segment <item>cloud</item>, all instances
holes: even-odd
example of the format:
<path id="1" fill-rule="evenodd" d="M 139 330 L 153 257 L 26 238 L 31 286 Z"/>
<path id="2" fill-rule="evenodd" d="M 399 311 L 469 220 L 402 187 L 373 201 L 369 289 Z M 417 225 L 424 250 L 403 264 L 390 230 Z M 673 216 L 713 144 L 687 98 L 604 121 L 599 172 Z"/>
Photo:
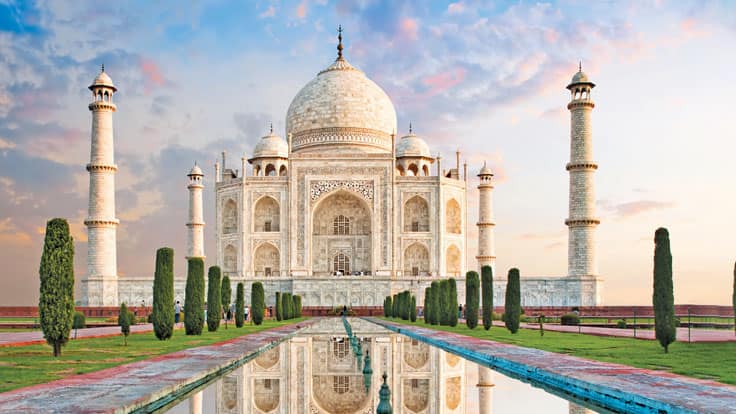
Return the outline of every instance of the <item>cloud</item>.
<path id="1" fill-rule="evenodd" d="M 150 90 L 156 87 L 160 87 L 166 85 L 167 81 L 161 72 L 160 68 L 154 61 L 147 58 L 142 57 L 138 59 L 140 68 L 144 80 L 146 93 L 150 92 Z"/>
<path id="2" fill-rule="evenodd" d="M 275 7 L 271 4 L 267 9 L 257 16 L 261 19 L 267 18 L 274 17 L 276 13 Z"/>
<path id="3" fill-rule="evenodd" d="M 447 8 L 447 14 L 452 15 L 456 15 L 464 13 L 466 11 L 466 7 L 464 3 L 461 0 L 460 2 L 450 3 Z"/>
<path id="4" fill-rule="evenodd" d="M 32 240 L 31 235 L 23 231 L 19 230 L 10 217 L 0 219 L 0 246 L 14 245 L 27 247 L 32 245 Z"/>
<path id="5" fill-rule="evenodd" d="M 416 19 L 410 18 L 404 18 L 400 24 L 400 33 L 404 39 L 416 40 L 418 35 L 418 23 Z"/>
<path id="6" fill-rule="evenodd" d="M 296 16 L 300 19 L 304 19 L 306 17 L 307 13 L 307 4 L 306 0 L 303 0 L 303 1 L 299 3 L 297 7 L 295 12 Z"/>
<path id="7" fill-rule="evenodd" d="M 666 202 L 651 200 L 641 200 L 616 204 L 605 200 L 600 200 L 599 205 L 604 209 L 615 214 L 617 216 L 621 218 L 628 218 L 649 212 L 658 211 L 674 207 L 676 204 L 673 202 Z"/>
<path id="8" fill-rule="evenodd" d="M 457 67 L 459 68 L 452 69 L 429 76 L 422 79 L 422 83 L 429 88 L 424 94 L 425 96 L 430 97 L 442 93 L 451 88 L 461 83 L 465 79 L 466 71 L 463 67 Z"/>

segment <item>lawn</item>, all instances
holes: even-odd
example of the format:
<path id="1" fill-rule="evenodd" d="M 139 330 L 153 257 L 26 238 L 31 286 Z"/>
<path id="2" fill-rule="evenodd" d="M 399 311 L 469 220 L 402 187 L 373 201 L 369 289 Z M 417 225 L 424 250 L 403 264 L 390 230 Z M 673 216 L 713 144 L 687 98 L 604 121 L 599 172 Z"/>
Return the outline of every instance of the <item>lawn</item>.
<path id="1" fill-rule="evenodd" d="M 186 336 L 183 329 L 177 329 L 170 340 L 159 341 L 152 332 L 132 334 L 128 337 L 128 345 L 124 346 L 122 336 L 72 340 L 62 349 L 62 357 L 53 358 L 51 347 L 47 344 L 0 348 L 0 392 L 59 379 L 73 375 L 91 372 L 193 347 L 208 345 L 224 341 L 248 334 L 272 328 L 299 322 L 308 318 L 299 318 L 286 321 L 265 320 L 261 326 L 247 324 L 241 328 L 236 328 L 231 322 L 226 330 L 222 324 L 217 332 L 207 332 L 206 324 L 202 336 Z"/>
<path id="2" fill-rule="evenodd" d="M 573 333 L 563 333 L 546 331 L 543 338 L 537 330 L 521 329 L 515 334 L 511 334 L 506 328 L 495 326 L 486 332 L 481 325 L 472 331 L 464 324 L 455 327 L 439 326 L 430 326 L 419 320 L 415 323 L 395 319 L 383 318 L 393 322 L 444 331 L 526 347 L 567 354 L 599 361 L 612 362 L 646 369 L 663 370 L 687 376 L 704 379 L 710 379 L 724 383 L 736 385 L 736 342 L 720 343 L 685 343 L 677 342 L 669 346 L 669 353 L 665 354 L 657 341 L 628 338 L 604 337 Z"/>

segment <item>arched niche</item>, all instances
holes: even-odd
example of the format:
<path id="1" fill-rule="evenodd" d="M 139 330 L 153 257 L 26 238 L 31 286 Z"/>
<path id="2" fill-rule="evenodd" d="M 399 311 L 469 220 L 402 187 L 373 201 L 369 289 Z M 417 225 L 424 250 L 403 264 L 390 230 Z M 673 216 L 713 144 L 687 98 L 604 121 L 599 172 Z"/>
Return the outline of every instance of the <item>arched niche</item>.
<path id="1" fill-rule="evenodd" d="M 280 256 L 279 251 L 275 246 L 270 243 L 263 243 L 257 247 L 254 253 L 254 272 L 256 277 L 265 277 L 278 276 L 280 273 Z"/>
<path id="2" fill-rule="evenodd" d="M 423 197 L 416 195 L 405 202 L 403 212 L 404 223 L 403 224 L 405 232 L 429 232 L 429 207 L 427 202 Z"/>
<path id="3" fill-rule="evenodd" d="M 461 253 L 457 246 L 451 245 L 447 248 L 446 257 L 446 274 L 449 276 L 460 276 L 461 268 Z"/>
<path id="4" fill-rule="evenodd" d="M 253 221 L 256 232 L 276 232 L 280 231 L 280 207 L 278 201 L 269 196 L 262 196 L 255 204 L 253 216 Z"/>
<path id="5" fill-rule="evenodd" d="M 406 248 L 403 255 L 404 273 L 405 276 L 415 276 L 426 275 L 430 272 L 429 255 L 429 251 L 426 246 L 419 242 L 415 242 Z"/>
<path id="6" fill-rule="evenodd" d="M 453 234 L 462 234 L 461 226 L 462 228 L 462 214 L 460 206 L 458 202 L 454 199 L 449 199 L 446 205 L 446 232 Z"/>
<path id="7" fill-rule="evenodd" d="M 237 232 L 238 227 L 238 223 L 237 204 L 234 200 L 228 199 L 223 206 L 222 225 L 223 233 L 228 234 Z"/>

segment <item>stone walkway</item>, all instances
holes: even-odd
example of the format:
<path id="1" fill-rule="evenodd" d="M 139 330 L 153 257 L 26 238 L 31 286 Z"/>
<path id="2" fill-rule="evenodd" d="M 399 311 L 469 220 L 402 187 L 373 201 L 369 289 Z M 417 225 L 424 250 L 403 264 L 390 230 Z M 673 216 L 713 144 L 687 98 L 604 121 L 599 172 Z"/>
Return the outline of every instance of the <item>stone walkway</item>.
<path id="1" fill-rule="evenodd" d="M 572 395 L 602 407 L 620 412 L 635 413 L 736 413 L 736 387 L 712 381 L 700 380 L 660 371 L 635 368 L 618 364 L 599 362 L 576 357 L 512 345 L 414 326 L 404 325 L 373 318 L 366 319 L 400 333 L 452 352 L 472 361 L 492 368 L 502 373 L 550 390 L 560 395 Z"/>
<path id="2" fill-rule="evenodd" d="M 292 336 L 301 328 L 311 324 L 307 321 L 246 335 L 220 344 L 188 349 L 146 360 L 24 388 L 0 394 L 0 413 L 119 413 L 129 412 L 136 409 L 148 412 L 190 392 L 215 377 L 245 363 L 259 353 Z"/>
<path id="3" fill-rule="evenodd" d="M 690 334 L 690 342 L 736 342 L 736 335 L 733 330 L 707 329 L 702 329 L 691 329 Z M 634 337 L 634 329 L 624 329 L 580 326 L 580 333 L 599 336 L 626 337 Z M 545 331 L 551 331 L 575 333 L 579 332 L 578 326 L 566 326 L 554 324 L 544 324 Z M 648 330 L 636 329 L 636 339 L 642 339 L 655 340 L 655 330 Z M 677 341 L 682 342 L 688 342 L 688 328 L 677 328 Z M 539 324 L 522 323 L 520 326 L 527 329 L 539 329 Z M 494 321 L 494 326 L 504 326 L 503 322 Z"/>
<path id="4" fill-rule="evenodd" d="M 29 332 L 0 332 L 0 347 L 13 346 L 19 346 L 44 343 L 46 342 L 44 338 L 43 334 L 40 330 Z M 109 327 L 103 327 L 79 329 L 77 333 L 77 338 L 92 338 L 121 335 L 120 326 L 111 326 Z M 131 325 L 131 333 L 136 333 L 149 332 L 153 330 L 152 324 Z M 74 330 L 72 329 L 70 337 L 74 339 Z"/>

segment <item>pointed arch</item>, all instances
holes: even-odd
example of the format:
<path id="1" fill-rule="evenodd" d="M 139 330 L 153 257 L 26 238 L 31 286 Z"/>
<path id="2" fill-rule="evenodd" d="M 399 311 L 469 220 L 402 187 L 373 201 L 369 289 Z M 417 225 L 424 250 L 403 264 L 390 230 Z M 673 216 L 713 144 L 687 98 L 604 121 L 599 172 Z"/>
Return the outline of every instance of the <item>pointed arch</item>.
<path id="1" fill-rule="evenodd" d="M 278 248 L 272 244 L 266 242 L 256 248 L 253 256 L 254 258 L 254 273 L 256 277 L 263 277 L 280 276 L 280 254 Z"/>
<path id="2" fill-rule="evenodd" d="M 413 176 L 417 176 L 419 175 L 418 172 L 419 170 L 416 164 L 413 163 L 409 165 L 408 170 L 409 171 L 411 171 L 411 175 Z"/>
<path id="3" fill-rule="evenodd" d="M 285 165 L 281 165 L 281 166 L 279 169 L 279 176 L 287 176 L 287 166 Z"/>
<path id="4" fill-rule="evenodd" d="M 446 258 L 446 272 L 447 276 L 460 276 L 461 270 L 461 253 L 459 249 L 454 244 L 447 247 Z"/>
<path id="5" fill-rule="evenodd" d="M 425 198 L 419 195 L 415 195 L 405 202 L 403 215 L 404 221 L 404 232 L 429 232 L 429 207 Z"/>
<path id="6" fill-rule="evenodd" d="M 228 199 L 224 204 L 223 208 L 222 225 L 223 233 L 228 234 L 237 232 L 238 228 L 238 224 L 237 203 L 232 199 Z"/>
<path id="7" fill-rule="evenodd" d="M 280 232 L 280 206 L 277 200 L 269 196 L 262 196 L 255 204 L 253 218 L 254 227 L 255 232 Z"/>
<path id="8" fill-rule="evenodd" d="M 427 164 L 423 165 L 422 170 L 424 176 L 428 176 L 430 175 L 429 170 L 429 168 Z"/>
<path id="9" fill-rule="evenodd" d="M 230 244 L 225 247 L 223 257 L 223 267 L 224 271 L 229 272 L 233 272 L 237 271 L 237 251 L 233 245 Z"/>
<path id="10" fill-rule="evenodd" d="M 274 165 L 269 163 L 269 164 L 266 165 L 264 173 L 265 176 L 275 176 L 276 174 L 276 169 Z"/>
<path id="11" fill-rule="evenodd" d="M 425 245 L 416 241 L 405 249 L 403 258 L 404 276 L 420 276 L 429 274 L 429 251 Z"/>
<path id="12" fill-rule="evenodd" d="M 462 234 L 462 214 L 461 210 L 460 205 L 455 199 L 450 199 L 447 201 L 445 214 L 446 216 L 446 232 L 453 234 Z"/>

